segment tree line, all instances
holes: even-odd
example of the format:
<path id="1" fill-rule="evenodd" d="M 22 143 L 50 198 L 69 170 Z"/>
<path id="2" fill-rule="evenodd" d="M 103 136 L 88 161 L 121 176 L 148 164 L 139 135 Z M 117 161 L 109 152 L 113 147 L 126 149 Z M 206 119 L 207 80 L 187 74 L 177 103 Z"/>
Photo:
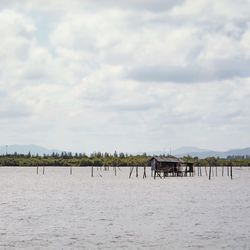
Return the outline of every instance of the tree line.
<path id="1" fill-rule="evenodd" d="M 50 155 L 32 155 L 31 153 L 25 154 L 19 154 L 17 153 L 4 155 L 0 155 L 0 166 L 149 166 L 149 160 L 152 156 L 147 155 L 146 153 L 139 155 L 134 155 L 123 153 L 119 153 L 115 152 L 112 154 L 108 153 L 104 153 L 98 152 L 88 155 L 84 153 L 79 153 L 63 152 L 59 154 L 57 153 L 53 153 Z M 194 163 L 194 166 L 250 166 L 250 157 L 242 157 L 233 156 L 225 158 L 213 157 L 209 157 L 204 159 L 200 159 L 197 157 L 186 156 L 181 158 L 186 162 Z M 166 156 L 165 154 L 160 156 Z"/>

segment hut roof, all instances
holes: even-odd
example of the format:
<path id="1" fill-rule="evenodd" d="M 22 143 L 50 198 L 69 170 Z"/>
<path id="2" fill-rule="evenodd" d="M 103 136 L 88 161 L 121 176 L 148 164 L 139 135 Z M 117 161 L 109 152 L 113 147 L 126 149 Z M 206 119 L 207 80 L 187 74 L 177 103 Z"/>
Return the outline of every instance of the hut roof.
<path id="1" fill-rule="evenodd" d="M 154 156 L 156 157 L 152 157 L 150 160 L 150 161 L 154 159 L 156 159 L 156 161 L 160 162 L 164 162 L 179 163 L 184 163 L 182 160 L 172 156 L 167 157 L 161 156 Z"/>

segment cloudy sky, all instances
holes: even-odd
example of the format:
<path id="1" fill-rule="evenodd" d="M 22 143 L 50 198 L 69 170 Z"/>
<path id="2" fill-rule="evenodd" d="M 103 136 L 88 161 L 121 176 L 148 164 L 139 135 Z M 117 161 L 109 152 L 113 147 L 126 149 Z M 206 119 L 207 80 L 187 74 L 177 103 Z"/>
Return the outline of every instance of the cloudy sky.
<path id="1" fill-rule="evenodd" d="M 219 150 L 250 146 L 250 0 L 244 0 L 70 0 L 0 0 L 0 7 L 0 144 L 28 144 L 32 143 L 48 147 L 76 151 L 121 151 L 134 152 L 160 150 L 189 145 Z"/>

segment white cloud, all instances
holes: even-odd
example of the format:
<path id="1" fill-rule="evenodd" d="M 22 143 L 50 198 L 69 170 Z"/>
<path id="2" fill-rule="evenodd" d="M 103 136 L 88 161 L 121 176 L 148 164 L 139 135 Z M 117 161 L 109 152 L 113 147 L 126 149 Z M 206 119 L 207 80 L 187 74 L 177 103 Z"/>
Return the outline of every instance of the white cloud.
<path id="1" fill-rule="evenodd" d="M 0 128 L 3 143 L 34 143 L 70 150 L 88 151 L 95 150 L 111 151 L 115 150 L 136 151 L 152 150 L 187 145 L 224 149 L 232 147 L 248 146 L 250 88 L 249 53 L 249 3 L 245 1 L 151 1 L 74 1 L 55 1 L 23 1 L 21 6 L 19 1 L 0 1 L 0 31 L 3 35 L 0 41 L 0 96 L 1 100 L 0 117 L 1 123 Z M 11 124 L 12 119 L 19 121 Z"/>

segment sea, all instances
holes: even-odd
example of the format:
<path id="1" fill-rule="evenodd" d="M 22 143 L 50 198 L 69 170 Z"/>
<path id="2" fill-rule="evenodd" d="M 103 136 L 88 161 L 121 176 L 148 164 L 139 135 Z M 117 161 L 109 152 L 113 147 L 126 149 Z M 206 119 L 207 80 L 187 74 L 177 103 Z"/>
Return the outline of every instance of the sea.
<path id="1" fill-rule="evenodd" d="M 227 176 L 226 168 L 223 175 L 220 167 L 210 181 L 203 168 L 202 176 L 155 178 L 151 177 L 151 171 L 147 168 L 147 177 L 143 179 L 143 168 L 139 168 L 139 175 L 137 179 L 134 171 L 129 179 L 130 167 L 115 169 L 111 168 L 107 170 L 94 168 L 94 176 L 91 178 L 91 168 L 85 167 L 73 167 L 70 175 L 70 167 L 53 167 L 39 168 L 37 173 L 37 167 L 0 167 L 0 249 L 171 249 L 239 249 L 250 250 L 250 168 L 238 167 L 233 169 L 233 179 Z"/>

